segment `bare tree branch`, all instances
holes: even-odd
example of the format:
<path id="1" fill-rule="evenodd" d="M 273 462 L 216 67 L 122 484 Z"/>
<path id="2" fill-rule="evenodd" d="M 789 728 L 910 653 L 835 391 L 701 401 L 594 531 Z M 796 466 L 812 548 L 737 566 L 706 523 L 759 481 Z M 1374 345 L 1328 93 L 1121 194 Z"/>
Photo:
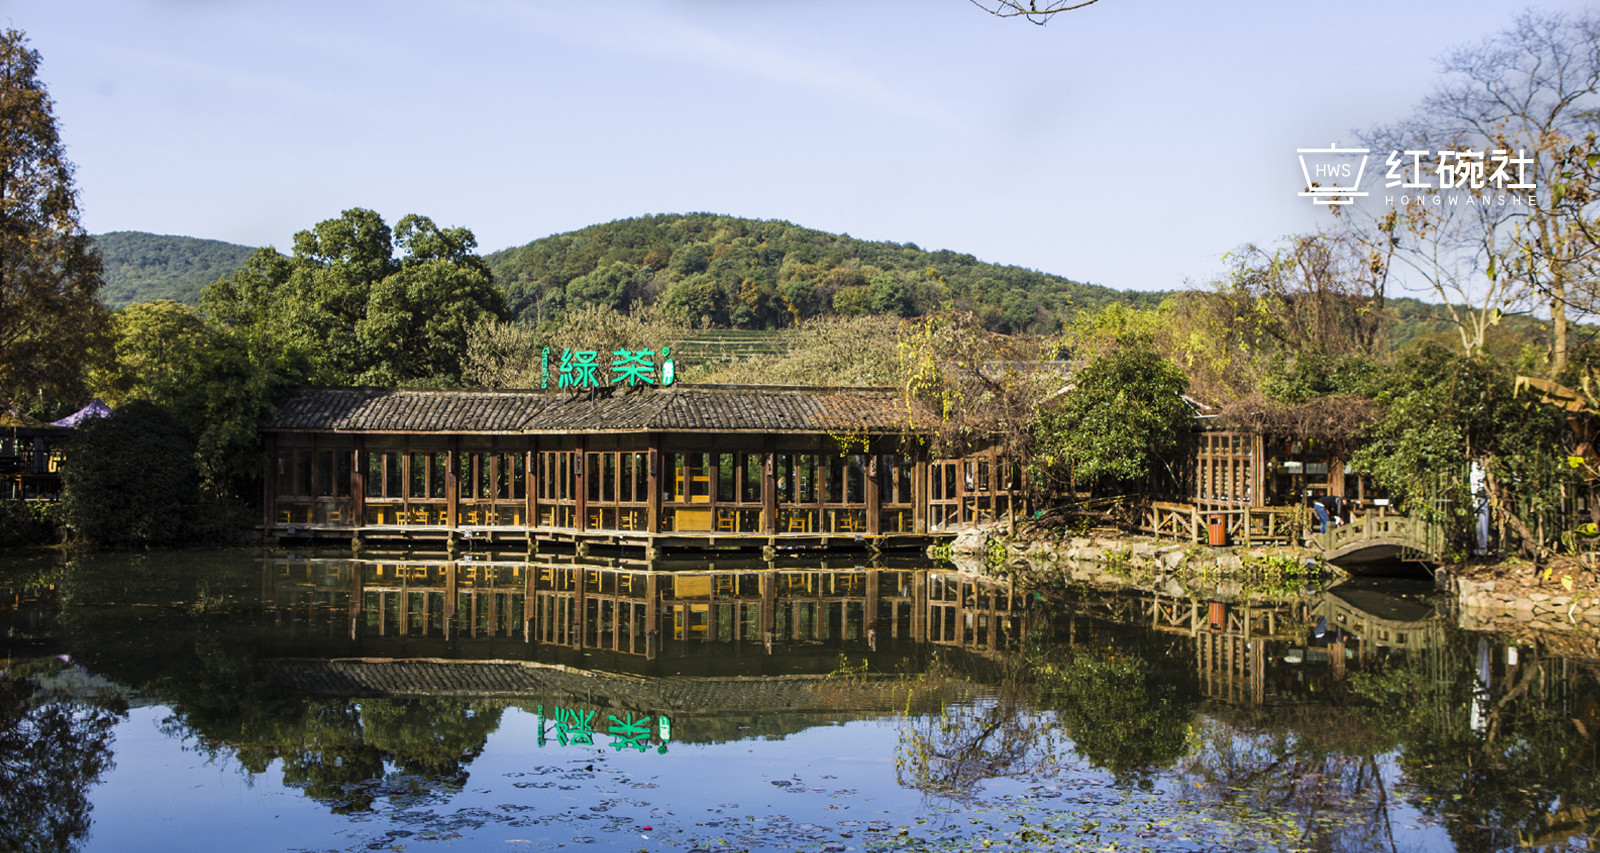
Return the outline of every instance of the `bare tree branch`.
<path id="1" fill-rule="evenodd" d="M 1004 18 L 1023 17 L 1035 24 L 1043 26 L 1056 13 L 1077 10 L 1095 3 L 1099 0 L 1008 0 L 969 0 L 975 5 L 993 15 Z"/>

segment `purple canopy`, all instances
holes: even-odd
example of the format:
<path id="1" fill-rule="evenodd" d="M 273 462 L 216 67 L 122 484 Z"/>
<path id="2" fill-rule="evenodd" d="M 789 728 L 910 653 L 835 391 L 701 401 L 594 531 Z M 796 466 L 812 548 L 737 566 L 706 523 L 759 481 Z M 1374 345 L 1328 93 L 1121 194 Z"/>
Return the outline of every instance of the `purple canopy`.
<path id="1" fill-rule="evenodd" d="M 106 417 L 112 414 L 112 410 L 99 398 L 95 398 L 88 405 L 76 412 L 59 420 L 52 422 L 52 426 L 77 427 L 89 419 Z"/>

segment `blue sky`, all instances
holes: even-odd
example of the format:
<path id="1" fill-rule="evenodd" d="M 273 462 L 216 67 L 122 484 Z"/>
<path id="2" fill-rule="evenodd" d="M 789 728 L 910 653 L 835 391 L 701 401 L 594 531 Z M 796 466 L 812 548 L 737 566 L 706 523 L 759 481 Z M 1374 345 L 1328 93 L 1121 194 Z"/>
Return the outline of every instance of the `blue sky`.
<path id="1" fill-rule="evenodd" d="M 1303 198 L 1295 148 L 1355 143 L 1351 130 L 1400 119 L 1436 84 L 1436 57 L 1508 26 L 1517 6 L 1480 0 L 1214 3 L 1105 0 L 1041 26 L 990 17 L 965 0 L 679 0 L 675 2 L 488 0 L 430 3 L 0 0 L 0 22 L 26 31 L 40 52 L 90 231 L 139 230 L 286 248 L 294 232 L 354 206 L 376 209 L 392 223 L 407 212 L 474 230 L 485 253 L 599 222 L 649 213 L 703 211 L 788 220 L 808 227 L 956 251 L 1124 289 L 1167 289 L 1207 280 L 1230 248 L 1315 228 L 1328 215 Z M 1543 10 L 1578 9 L 1584 4 L 1553 2 Z"/>

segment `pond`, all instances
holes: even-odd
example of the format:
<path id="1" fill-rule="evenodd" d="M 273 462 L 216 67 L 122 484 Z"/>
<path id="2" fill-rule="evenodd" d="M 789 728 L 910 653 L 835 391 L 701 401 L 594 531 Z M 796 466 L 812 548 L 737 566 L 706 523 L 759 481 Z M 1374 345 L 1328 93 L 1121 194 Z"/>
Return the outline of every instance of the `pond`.
<path id="1" fill-rule="evenodd" d="M 1468 632 L 1424 583 L 1389 580 L 1226 597 L 1070 586 L 1024 593 L 923 562 L 842 558 L 662 563 L 563 556 L 464 559 L 232 552 L 0 556 L 0 849 L 33 850 L 1037 850 L 1594 850 L 1600 827 L 1600 646 L 1594 636 Z"/>

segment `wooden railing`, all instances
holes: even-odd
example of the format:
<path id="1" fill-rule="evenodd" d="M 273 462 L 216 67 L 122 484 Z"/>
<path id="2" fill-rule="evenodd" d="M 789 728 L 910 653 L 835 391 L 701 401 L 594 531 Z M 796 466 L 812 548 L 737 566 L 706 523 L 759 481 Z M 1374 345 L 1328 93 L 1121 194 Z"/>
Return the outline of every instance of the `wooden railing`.
<path id="1" fill-rule="evenodd" d="M 1369 510 L 1353 514 L 1348 523 L 1330 526 L 1326 533 L 1316 533 L 1312 517 L 1300 507 L 1251 507 L 1222 510 L 1204 510 L 1192 504 L 1156 501 L 1146 506 L 1141 530 L 1154 536 L 1201 543 L 1209 542 L 1211 518 L 1221 517 L 1226 533 L 1226 543 L 1232 545 L 1285 544 L 1304 544 L 1325 554 L 1350 551 L 1364 543 L 1398 546 L 1413 556 L 1438 557 L 1443 547 L 1441 528 L 1406 515 Z"/>
<path id="2" fill-rule="evenodd" d="M 1159 537 L 1169 537 L 1192 542 L 1208 542 L 1210 521 L 1214 517 L 1222 517 L 1228 543 L 1245 545 L 1278 543 L 1289 544 L 1300 542 L 1304 535 L 1305 514 L 1298 507 L 1245 507 L 1223 510 L 1202 510 L 1194 505 L 1158 501 L 1149 504 L 1144 515 L 1143 531 Z"/>
<path id="3" fill-rule="evenodd" d="M 1312 536 L 1312 542 L 1326 554 L 1350 549 L 1363 543 L 1377 543 L 1397 545 L 1418 555 L 1437 556 L 1444 546 L 1440 526 L 1405 515 L 1382 513 L 1369 510 L 1352 516 L 1348 523 L 1332 526 L 1324 533 L 1317 533 Z"/>

